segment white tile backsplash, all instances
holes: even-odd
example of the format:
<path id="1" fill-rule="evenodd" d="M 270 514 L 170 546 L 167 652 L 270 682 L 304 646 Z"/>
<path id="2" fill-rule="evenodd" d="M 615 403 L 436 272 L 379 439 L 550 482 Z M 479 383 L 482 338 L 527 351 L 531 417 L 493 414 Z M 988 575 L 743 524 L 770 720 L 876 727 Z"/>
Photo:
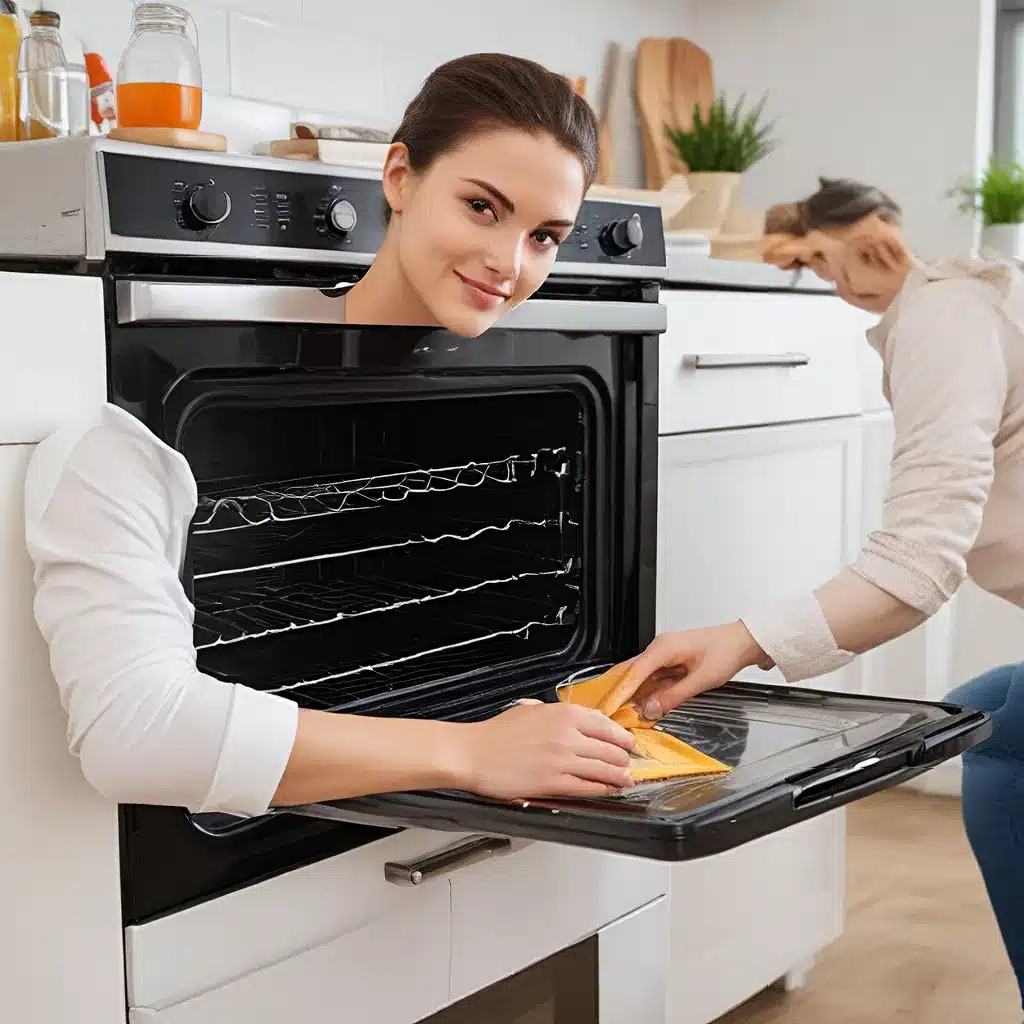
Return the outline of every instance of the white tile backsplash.
<path id="1" fill-rule="evenodd" d="M 232 151 L 249 153 L 257 143 L 277 139 L 288 138 L 291 123 L 294 118 L 293 111 L 285 106 L 246 100 L 235 97 L 207 92 L 204 97 L 202 129 L 227 136 Z"/>
<path id="2" fill-rule="evenodd" d="M 287 122 L 298 112 L 329 111 L 333 119 L 392 128 L 428 73 L 441 62 L 464 53 L 494 50 L 528 56 L 565 75 L 588 77 L 588 99 L 598 102 L 606 44 L 614 39 L 630 50 L 645 36 L 688 35 L 692 27 L 692 0 L 518 0 L 510 9 L 489 9 L 475 0 L 281 0 L 177 0 L 194 14 L 198 28 L 206 98 L 203 128 L 227 133 L 232 150 L 249 151 L 253 141 L 267 141 L 266 131 L 287 131 Z M 52 0 L 62 17 L 70 60 L 81 54 L 81 38 L 104 55 L 113 75 L 130 34 L 133 0 Z M 636 183 L 642 174 L 635 119 L 622 127 L 615 142 L 617 167 L 622 183 Z"/>
<path id="3" fill-rule="evenodd" d="M 222 8 L 194 0 L 177 0 L 177 4 L 189 10 L 193 17 L 198 38 L 204 90 L 209 93 L 226 94 L 230 93 L 230 80 L 228 34 L 228 12 Z"/>
<path id="4" fill-rule="evenodd" d="M 343 54 L 334 46 L 329 28 L 300 22 L 289 26 L 232 12 L 229 29 L 231 92 L 236 96 L 272 101 L 294 107 L 303 106 L 337 110 L 375 119 L 382 116 L 383 74 L 383 52 L 380 45 L 370 40 L 360 40 L 358 45 L 346 46 Z"/>

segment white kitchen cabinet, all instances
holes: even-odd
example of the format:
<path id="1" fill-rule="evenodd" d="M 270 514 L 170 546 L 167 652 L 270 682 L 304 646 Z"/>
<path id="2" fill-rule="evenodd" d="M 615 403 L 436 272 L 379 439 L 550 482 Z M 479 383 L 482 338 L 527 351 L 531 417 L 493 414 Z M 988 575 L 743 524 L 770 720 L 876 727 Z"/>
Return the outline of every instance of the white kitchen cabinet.
<path id="1" fill-rule="evenodd" d="M 413 1024 L 449 1003 L 450 939 L 450 890 L 448 877 L 432 879 L 414 887 L 397 886 L 385 880 L 384 863 L 418 858 L 457 841 L 460 836 L 409 829 L 381 840 L 167 916 L 126 929 L 128 992 L 132 1023 L 153 1021 L 162 1024 L 223 1024 L 226 1020 L 253 1024 L 279 1024 L 283 1020 L 366 1019 L 378 1024 Z"/>
<path id="2" fill-rule="evenodd" d="M 841 934 L 843 919 L 845 816 L 835 811 L 719 855 L 676 866 L 672 876 L 670 936 L 670 964 L 667 990 L 668 1024 L 707 1024 L 793 971 L 798 971 Z"/>
<path id="3" fill-rule="evenodd" d="M 660 437 L 657 630 L 683 629 L 733 620 L 747 610 L 813 588 L 836 573 L 849 560 L 859 541 L 861 502 L 861 429 L 857 418 Z M 787 974 L 798 970 L 841 933 L 843 909 L 844 811 L 838 811 L 710 858 L 673 866 L 672 875 L 668 1024 L 706 1024 Z M 817 688 L 856 689 L 850 666 L 811 683 Z M 780 676 L 754 669 L 740 675 L 760 681 Z"/>
<path id="4" fill-rule="evenodd" d="M 47 650 L 32 618 L 32 568 L 24 542 L 24 476 L 33 448 L 29 445 L 0 444 L 0 560 L 4 583 L 0 590 L 0 800 L 4 816 L 0 856 L 0 1021 L 37 1021 L 49 1024 L 115 1024 L 124 1020 L 123 957 L 120 926 L 117 806 L 101 799 L 85 780 L 65 741 L 66 718 L 49 670 Z"/>
<path id="5" fill-rule="evenodd" d="M 865 331 L 877 318 L 851 307 L 835 296 L 758 292 L 665 290 L 661 298 L 667 308 L 667 331 L 659 344 L 659 433 L 666 435 L 858 415 L 863 406 Z"/>
<path id="6" fill-rule="evenodd" d="M 861 429 L 856 417 L 766 427 L 661 437 L 659 444 L 659 522 L 657 605 L 657 631 L 685 629 L 727 622 L 778 599 L 805 593 L 835 575 L 855 553 L 860 538 L 861 482 Z M 816 688 L 855 689 L 850 667 L 812 681 Z M 753 680 L 782 681 L 780 673 L 750 669 L 739 676 Z"/>
<path id="7" fill-rule="evenodd" d="M 454 1002 L 574 943 L 669 892 L 669 868 L 666 864 L 544 843 L 514 843 L 513 850 L 497 859 L 462 868 L 451 874 L 451 924 L 452 998 Z"/>
<path id="8" fill-rule="evenodd" d="M 34 622 L 32 565 L 25 547 L 24 480 L 35 443 L 66 421 L 95 409 L 105 397 L 103 286 L 100 278 L 63 275 L 0 273 L 0 308 L 4 309 L 3 346 L 4 370 L 0 377 L 0 694 L 0 802 L 4 816 L 0 848 L 0 1021 L 63 1024 L 121 1024 L 125 1019 L 117 809 L 88 785 L 66 743 L 67 719 L 49 668 L 48 652 Z"/>

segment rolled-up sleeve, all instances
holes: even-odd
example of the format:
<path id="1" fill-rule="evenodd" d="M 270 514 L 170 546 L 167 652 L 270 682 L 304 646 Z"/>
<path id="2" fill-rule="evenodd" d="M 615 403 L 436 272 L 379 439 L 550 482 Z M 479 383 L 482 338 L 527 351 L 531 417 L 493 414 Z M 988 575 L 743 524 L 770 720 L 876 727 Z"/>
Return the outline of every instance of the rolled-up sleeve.
<path id="1" fill-rule="evenodd" d="M 51 667 L 68 719 L 68 743 L 89 782 L 103 795 L 119 802 L 169 805 L 250 816 L 266 812 L 287 764 L 297 730 L 298 706 L 286 699 L 215 679 L 198 671 L 192 637 L 193 612 L 179 578 L 180 560 L 195 503 L 194 484 L 183 460 L 120 410 L 108 410 L 95 422 L 43 441 L 32 460 L 26 487 L 26 543 L 35 568 L 35 618 L 49 649 Z"/>
<path id="2" fill-rule="evenodd" d="M 830 671 L 851 660 L 850 648 L 862 650 L 859 638 L 869 634 L 875 646 L 897 635 L 916 619 L 898 613 L 899 604 L 929 617 L 951 598 L 967 576 L 967 557 L 977 539 L 994 474 L 994 449 L 1009 386 L 1002 337 L 1006 329 L 989 285 L 962 277 L 932 282 L 908 297 L 889 338 L 887 364 L 894 425 L 894 447 L 881 527 L 870 535 L 854 564 L 815 593 L 827 596 L 828 620 L 814 594 L 789 600 L 750 613 L 742 619 L 754 637 L 790 682 Z M 881 616 L 892 623 L 891 631 L 878 621 Z"/>

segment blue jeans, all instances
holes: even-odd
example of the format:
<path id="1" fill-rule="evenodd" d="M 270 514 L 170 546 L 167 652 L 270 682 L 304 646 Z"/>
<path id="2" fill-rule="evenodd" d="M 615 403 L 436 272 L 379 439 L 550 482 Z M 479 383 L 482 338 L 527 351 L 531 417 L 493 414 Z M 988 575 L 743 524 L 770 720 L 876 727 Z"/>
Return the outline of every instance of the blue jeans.
<path id="1" fill-rule="evenodd" d="M 953 703 L 992 713 L 993 735 L 963 756 L 962 804 L 967 835 L 981 871 L 1024 1002 L 1024 667 L 1023 663 L 994 669 L 955 689 L 947 699 Z"/>

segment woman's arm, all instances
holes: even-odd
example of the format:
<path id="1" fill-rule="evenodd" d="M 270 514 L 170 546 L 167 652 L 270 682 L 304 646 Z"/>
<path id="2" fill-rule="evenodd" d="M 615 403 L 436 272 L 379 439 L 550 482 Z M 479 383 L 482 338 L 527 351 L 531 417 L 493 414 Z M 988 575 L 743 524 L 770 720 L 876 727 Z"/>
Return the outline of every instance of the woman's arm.
<path id="1" fill-rule="evenodd" d="M 368 718 L 302 710 L 288 699 L 217 680 L 198 671 L 192 637 L 192 611 L 177 575 L 187 528 L 195 507 L 194 483 L 182 459 L 119 410 L 106 409 L 102 421 L 71 437 L 59 434 L 39 445 L 26 486 L 26 541 L 35 566 L 37 622 L 49 646 L 51 664 L 69 720 L 68 740 L 92 786 L 112 800 L 254 815 L 270 807 L 386 791 L 451 786 L 496 796 L 603 795 L 627 785 L 630 734 L 596 712 L 563 704 L 516 708 L 485 723 L 470 725 Z"/>
<path id="2" fill-rule="evenodd" d="M 768 606 L 727 625 L 661 635 L 635 661 L 613 702 L 657 700 L 650 713 L 654 717 L 693 695 L 719 685 L 748 665 L 777 666 L 790 683 L 834 671 L 860 654 L 911 630 L 944 605 L 966 577 L 966 557 L 975 543 L 994 472 L 994 445 L 1008 388 L 1001 333 L 1003 326 L 988 285 L 972 279 L 952 279 L 929 283 L 906 298 L 890 338 L 889 382 L 894 422 L 894 448 L 881 528 L 871 534 L 857 561 L 813 592 Z"/>
<path id="3" fill-rule="evenodd" d="M 949 600 L 966 577 L 966 559 L 978 535 L 994 472 L 994 442 L 1000 424 L 1008 386 L 1001 334 L 1003 325 L 987 284 L 969 279 L 952 279 L 928 283 L 906 298 L 890 337 L 889 382 L 894 424 L 894 446 L 881 528 L 872 533 L 854 564 L 814 592 L 812 606 L 810 598 L 783 603 L 743 618 L 745 625 L 769 657 L 790 681 L 818 675 L 917 626 Z"/>

